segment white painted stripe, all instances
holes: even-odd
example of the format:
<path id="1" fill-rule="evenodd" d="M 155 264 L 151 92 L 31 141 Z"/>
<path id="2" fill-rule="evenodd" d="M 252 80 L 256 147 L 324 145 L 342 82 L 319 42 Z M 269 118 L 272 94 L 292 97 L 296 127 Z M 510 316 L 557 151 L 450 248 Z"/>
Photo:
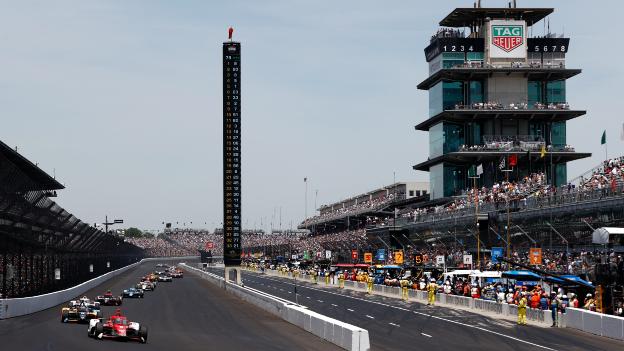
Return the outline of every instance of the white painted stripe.
<path id="1" fill-rule="evenodd" d="M 374 319 L 374 317 L 369 315 L 366 315 L 367 318 Z"/>
<path id="2" fill-rule="evenodd" d="M 421 334 L 421 335 L 431 338 L 432 336 L 428 334 L 422 333 Z"/>
<path id="3" fill-rule="evenodd" d="M 390 322 L 390 323 L 388 324 L 396 327 L 400 327 L 400 325 Z"/>
<path id="4" fill-rule="evenodd" d="M 353 312 L 355 311 L 353 309 L 347 308 L 348 311 Z"/>
<path id="5" fill-rule="evenodd" d="M 323 300 L 317 300 L 318 302 L 323 303 Z"/>
<path id="6" fill-rule="evenodd" d="M 332 303 L 331 305 L 334 307 L 338 307 L 338 305 Z"/>
<path id="7" fill-rule="evenodd" d="M 310 299 L 310 297 L 308 296 L 305 297 L 308 299 Z"/>
<path id="8" fill-rule="evenodd" d="M 300 285 L 301 288 L 308 289 L 316 291 L 361 301 L 380 305 L 408 312 L 412 312 L 416 314 L 441 320 L 450 323 L 460 325 L 496 335 L 522 343 L 548 350 L 556 351 L 554 349 L 541 345 L 524 340 L 508 335 L 491 330 L 476 326 L 428 314 L 410 310 L 400 307 L 356 297 L 332 292 L 311 287 Z M 276 279 L 272 279 L 267 277 L 261 277 L 264 279 L 276 281 L 285 284 L 295 285 L 293 284 Z M 352 312 L 354 310 L 348 309 Z"/>

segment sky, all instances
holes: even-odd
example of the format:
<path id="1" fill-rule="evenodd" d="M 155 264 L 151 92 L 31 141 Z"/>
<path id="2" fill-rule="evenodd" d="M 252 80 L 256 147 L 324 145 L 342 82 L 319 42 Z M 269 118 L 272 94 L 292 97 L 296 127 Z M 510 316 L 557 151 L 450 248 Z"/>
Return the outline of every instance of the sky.
<path id="1" fill-rule="evenodd" d="M 102 223 L 105 217 L 125 219 L 125 225 L 150 230 L 162 229 L 162 222 L 172 222 L 174 226 L 213 229 L 222 222 L 222 114 L 221 47 L 229 26 L 235 27 L 234 38 L 242 43 L 242 102 L 243 222 L 245 228 L 287 228 L 299 224 L 306 211 L 304 176 L 308 178 L 307 214 L 312 215 L 313 208 L 392 183 L 394 174 L 397 181 L 428 180 L 428 173 L 412 171 L 412 166 L 428 158 L 428 135 L 413 128 L 428 116 L 428 94 L 415 88 L 429 74 L 423 51 L 441 19 L 456 7 L 472 7 L 472 0 L 426 2 L 407 0 L 280 1 L 112 0 L 0 1 L 0 138 L 67 186 L 55 201 L 87 223 Z M 556 1 L 518 0 L 518 6 L 555 7 L 555 13 L 550 16 L 550 31 L 572 37 L 566 66 L 583 69 L 583 73 L 567 81 L 567 96 L 572 108 L 588 110 L 587 115 L 567 123 L 567 141 L 579 151 L 594 153 L 592 158 L 569 163 L 568 178 L 582 174 L 605 159 L 599 136 L 607 129 L 609 156 L 624 155 L 624 142 L 620 138 L 624 118 L 619 112 L 624 66 L 619 58 L 624 56 L 618 37 L 624 30 L 619 1 Z M 483 6 L 506 6 L 506 1 L 482 0 Z M 539 23 L 533 33 L 541 34 L 543 26 Z"/>

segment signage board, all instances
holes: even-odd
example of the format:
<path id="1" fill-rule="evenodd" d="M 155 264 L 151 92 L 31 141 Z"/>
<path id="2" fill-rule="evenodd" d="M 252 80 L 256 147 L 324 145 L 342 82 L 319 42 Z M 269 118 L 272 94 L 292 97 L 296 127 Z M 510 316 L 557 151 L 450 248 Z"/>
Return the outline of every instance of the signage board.
<path id="1" fill-rule="evenodd" d="M 394 252 L 394 263 L 398 265 L 403 264 L 404 260 L 403 251 L 401 250 L 399 250 Z"/>
<path id="2" fill-rule="evenodd" d="M 325 258 L 327 259 L 331 259 L 332 256 L 331 251 L 332 250 L 325 250 Z"/>
<path id="3" fill-rule="evenodd" d="M 385 261 L 386 259 L 385 249 L 378 249 L 376 253 L 376 255 L 375 259 L 378 261 Z"/>
<path id="4" fill-rule="evenodd" d="M 205 246 L 206 250 L 209 250 L 214 249 L 214 242 L 209 242 L 211 241 L 207 242 L 206 242 Z"/>
<path id="5" fill-rule="evenodd" d="M 436 256 L 436 264 L 441 265 L 445 264 L 444 263 L 444 257 L 443 255 L 440 255 Z"/>
<path id="6" fill-rule="evenodd" d="M 364 262 L 367 263 L 372 263 L 373 255 L 371 252 L 367 252 L 365 253 L 364 254 Z"/>
<path id="7" fill-rule="evenodd" d="M 542 249 L 540 248 L 530 248 L 529 253 L 530 264 L 535 265 L 541 265 L 542 263 Z"/>
<path id="8" fill-rule="evenodd" d="M 463 255 L 463 261 L 464 265 L 472 265 L 472 255 L 468 254 L 469 255 Z"/>
<path id="9" fill-rule="evenodd" d="M 352 260 L 358 260 L 358 250 L 352 250 L 351 252 L 351 256 Z"/>
<path id="10" fill-rule="evenodd" d="M 415 254 L 417 255 L 414 255 L 414 265 L 420 265 L 424 264 L 424 260 L 423 255 L 419 254 Z"/>
<path id="11" fill-rule="evenodd" d="M 499 247 L 492 247 L 491 250 L 491 255 L 492 263 L 496 264 L 499 263 L 500 263 L 499 258 L 502 257 L 503 257 L 504 249 L 505 248 Z"/>
<path id="12" fill-rule="evenodd" d="M 516 58 L 523 59 L 527 57 L 526 23 L 525 21 L 517 20 L 491 20 L 489 23 L 489 58 Z"/>

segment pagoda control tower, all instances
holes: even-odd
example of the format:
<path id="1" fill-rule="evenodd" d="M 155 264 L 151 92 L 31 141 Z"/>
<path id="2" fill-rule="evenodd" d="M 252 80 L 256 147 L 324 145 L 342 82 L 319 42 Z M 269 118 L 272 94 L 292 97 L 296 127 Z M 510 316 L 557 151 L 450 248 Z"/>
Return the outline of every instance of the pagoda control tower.
<path id="1" fill-rule="evenodd" d="M 515 3 L 506 8 L 482 8 L 478 3 L 472 8 L 457 8 L 439 22 L 441 28 L 436 31 L 425 50 L 425 57 L 429 67 L 429 77 L 419 84 L 417 88 L 429 91 L 429 117 L 415 126 L 417 130 L 429 132 L 429 158 L 414 166 L 415 170 L 428 171 L 430 175 L 431 199 L 457 195 L 473 185 L 471 178 L 479 167 L 479 186 L 490 186 L 496 182 L 507 179 L 514 181 L 533 173 L 545 172 L 548 183 L 558 186 L 567 183 L 567 162 L 591 156 L 587 153 L 576 152 L 566 139 L 566 121 L 585 115 L 586 111 L 576 109 L 566 100 L 566 80 L 581 73 L 580 69 L 567 68 L 566 61 L 570 39 L 550 33 L 539 36 L 530 35 L 534 26 L 553 12 L 553 8 L 516 8 Z"/>

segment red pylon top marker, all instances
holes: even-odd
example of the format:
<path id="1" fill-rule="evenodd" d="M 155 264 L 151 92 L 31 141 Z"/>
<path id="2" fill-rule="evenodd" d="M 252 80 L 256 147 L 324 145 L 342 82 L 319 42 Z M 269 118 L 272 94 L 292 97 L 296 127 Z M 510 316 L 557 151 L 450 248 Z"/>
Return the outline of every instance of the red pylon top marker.
<path id="1" fill-rule="evenodd" d="M 231 40 L 232 40 L 233 32 L 234 30 L 231 26 L 228 30 L 228 39 Z"/>

